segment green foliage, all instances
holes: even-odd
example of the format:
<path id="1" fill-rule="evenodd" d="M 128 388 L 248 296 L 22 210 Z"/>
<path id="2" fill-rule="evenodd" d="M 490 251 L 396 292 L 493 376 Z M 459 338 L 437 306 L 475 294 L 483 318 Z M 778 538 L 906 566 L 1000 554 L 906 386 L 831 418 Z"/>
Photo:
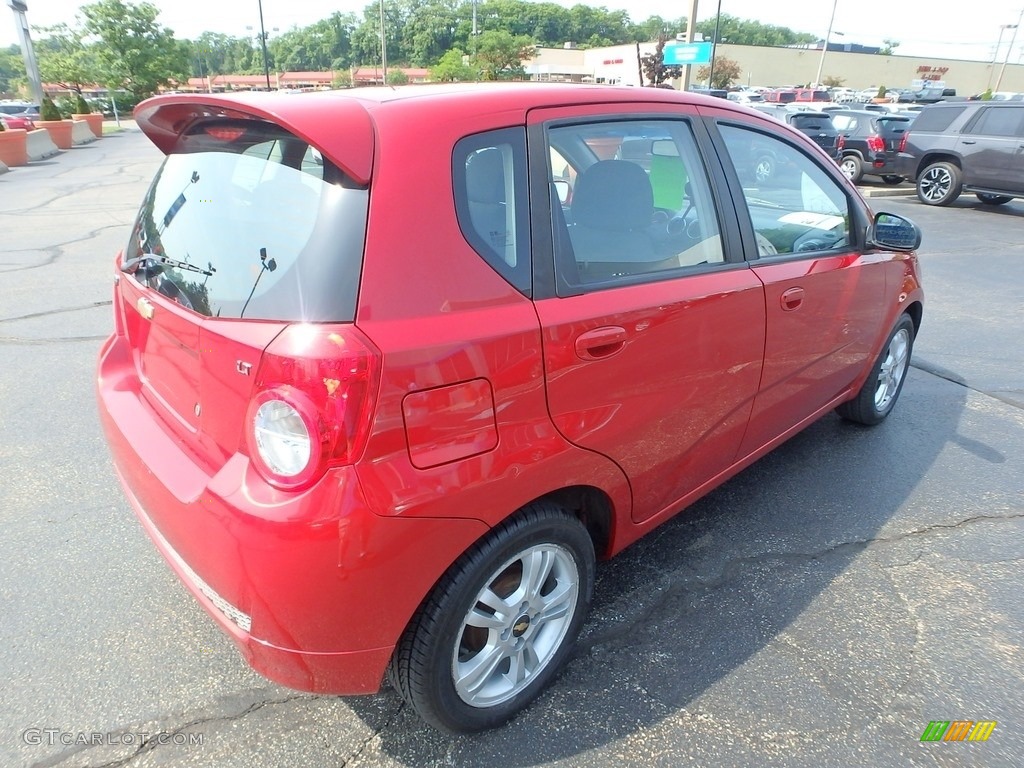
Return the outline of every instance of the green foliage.
<path id="1" fill-rule="evenodd" d="M 27 78 L 19 46 L 13 45 L 8 48 L 0 50 L 0 94 L 13 93 Z"/>
<path id="2" fill-rule="evenodd" d="M 467 82 L 479 80 L 479 72 L 471 66 L 463 62 L 465 55 L 461 49 L 456 48 L 448 51 L 443 55 L 437 65 L 431 68 L 431 79 L 440 82 Z"/>
<path id="3" fill-rule="evenodd" d="M 409 83 L 409 79 L 405 72 L 404 72 L 399 69 L 389 69 L 387 73 L 386 83 L 389 85 L 404 85 Z"/>
<path id="4" fill-rule="evenodd" d="M 725 89 L 742 76 L 742 69 L 739 63 L 725 56 L 716 56 L 714 72 L 710 82 L 710 88 Z M 702 66 L 697 71 L 697 80 L 707 80 L 711 75 L 710 66 Z"/>
<path id="5" fill-rule="evenodd" d="M 173 31 L 157 23 L 159 10 L 147 1 L 137 5 L 121 0 L 99 0 L 94 3 L 82 6 L 80 10 L 85 20 L 82 32 L 99 38 L 95 50 L 102 81 L 112 88 L 125 88 L 137 98 L 143 98 L 156 92 L 158 88 L 186 78 L 189 70 L 190 46 L 174 38 Z"/>
<path id="6" fill-rule="evenodd" d="M 37 56 L 42 82 L 58 84 L 63 88 L 80 94 L 83 87 L 104 81 L 97 57 L 95 44 L 85 45 L 82 32 L 62 23 L 55 26 L 38 30 L 45 35 L 36 46 Z"/>
<path id="7" fill-rule="evenodd" d="M 346 68 L 335 73 L 332 84 L 333 88 L 348 88 L 352 87 L 352 78 L 351 71 Z"/>
<path id="8" fill-rule="evenodd" d="M 980 95 L 980 100 L 987 101 L 992 100 L 993 96 L 993 92 L 991 88 L 989 88 Z"/>
<path id="9" fill-rule="evenodd" d="M 822 83 L 825 87 L 832 88 L 840 87 L 844 84 L 844 79 L 836 76 L 825 76 Z"/>
<path id="10" fill-rule="evenodd" d="M 473 59 L 474 64 L 480 69 L 482 80 L 495 80 L 522 79 L 526 75 L 521 61 L 532 58 L 535 54 L 535 42 L 530 38 L 522 35 L 516 36 L 503 29 L 498 31 L 489 30 L 479 35 Z"/>
<path id="11" fill-rule="evenodd" d="M 718 32 L 718 38 L 720 42 L 724 40 L 732 44 L 771 46 L 782 46 L 813 42 L 818 39 L 815 35 L 795 32 L 789 28 L 763 24 L 753 20 L 745 20 L 726 14 L 721 14 Z M 716 18 L 712 17 L 696 24 L 696 30 L 702 33 L 707 40 L 711 40 L 715 32 Z"/>
<path id="12" fill-rule="evenodd" d="M 887 89 L 884 85 L 880 85 L 877 92 L 876 98 L 885 98 L 887 93 Z"/>
<path id="13" fill-rule="evenodd" d="M 896 48 L 900 45 L 899 41 L 891 39 L 883 39 L 883 45 L 879 52 L 882 55 L 893 55 Z"/>
<path id="14" fill-rule="evenodd" d="M 682 71 L 680 66 L 666 66 L 663 62 L 666 39 L 662 34 L 659 38 L 654 54 L 648 54 L 641 57 L 641 69 L 650 86 L 657 86 L 673 78 L 677 78 L 681 76 Z"/>
<path id="15" fill-rule="evenodd" d="M 58 121 L 63 119 L 61 112 L 49 96 L 45 96 L 40 106 L 40 120 L 45 121 Z"/>
<path id="16" fill-rule="evenodd" d="M 74 110 L 73 114 L 88 114 L 92 111 L 89 105 L 84 98 L 81 93 L 78 93 L 75 99 Z"/>

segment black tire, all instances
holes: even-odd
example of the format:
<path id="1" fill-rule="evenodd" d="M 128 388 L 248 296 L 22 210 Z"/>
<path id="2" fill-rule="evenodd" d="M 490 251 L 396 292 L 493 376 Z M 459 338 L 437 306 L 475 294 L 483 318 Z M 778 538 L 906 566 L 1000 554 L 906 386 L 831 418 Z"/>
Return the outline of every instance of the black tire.
<path id="1" fill-rule="evenodd" d="M 902 389 L 910 363 L 915 333 L 914 323 L 908 314 L 903 314 L 897 322 L 886 342 L 868 377 L 855 398 L 837 407 L 837 413 L 846 420 L 865 425 L 876 425 L 885 419 L 893 409 Z"/>
<path id="2" fill-rule="evenodd" d="M 975 194 L 981 202 L 988 205 L 1003 205 L 1014 199 L 1010 196 L 999 195 L 987 193 L 979 192 Z"/>
<path id="3" fill-rule="evenodd" d="M 891 186 L 894 186 L 902 183 L 904 180 L 902 176 L 894 175 L 883 175 L 881 178 L 884 183 Z"/>
<path id="4" fill-rule="evenodd" d="M 761 152 L 756 157 L 753 167 L 752 173 L 753 179 L 756 183 L 761 184 L 771 179 L 776 174 L 776 161 L 774 156 L 765 152 Z"/>
<path id="5" fill-rule="evenodd" d="M 467 733 L 499 726 L 523 709 L 553 680 L 568 659 L 589 608 L 594 581 L 595 559 L 593 544 L 583 524 L 552 502 L 536 502 L 519 511 L 470 548 L 445 574 L 412 619 L 395 650 L 388 671 L 389 680 L 418 715 L 429 724 L 445 731 Z M 531 591 L 526 561 L 536 564 L 542 577 Z M 490 607 L 482 601 L 485 590 L 489 590 Z M 513 680 L 517 669 L 524 670 L 522 680 Z M 514 597 L 511 606 L 503 601 Z"/>
<path id="6" fill-rule="evenodd" d="M 860 182 L 863 176 L 863 172 L 862 161 L 858 156 L 850 154 L 843 157 L 840 161 L 840 169 L 844 176 L 855 184 Z"/>
<path id="7" fill-rule="evenodd" d="M 918 177 L 917 182 L 917 195 L 920 201 L 926 205 L 943 206 L 950 204 L 960 196 L 962 189 L 962 176 L 961 169 L 953 163 L 941 161 L 928 165 Z"/>

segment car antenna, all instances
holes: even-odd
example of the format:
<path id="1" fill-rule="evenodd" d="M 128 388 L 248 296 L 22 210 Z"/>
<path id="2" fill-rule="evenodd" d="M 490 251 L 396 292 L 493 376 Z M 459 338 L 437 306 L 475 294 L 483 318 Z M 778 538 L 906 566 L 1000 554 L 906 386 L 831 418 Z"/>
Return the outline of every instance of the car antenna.
<path id="1" fill-rule="evenodd" d="M 244 304 L 240 313 L 239 318 L 243 317 L 249 302 L 253 296 L 262 275 L 265 271 L 273 272 L 277 268 L 276 262 L 273 258 L 267 259 L 267 251 L 265 247 L 261 247 L 260 252 L 261 268 L 255 280 L 249 295 Z"/>

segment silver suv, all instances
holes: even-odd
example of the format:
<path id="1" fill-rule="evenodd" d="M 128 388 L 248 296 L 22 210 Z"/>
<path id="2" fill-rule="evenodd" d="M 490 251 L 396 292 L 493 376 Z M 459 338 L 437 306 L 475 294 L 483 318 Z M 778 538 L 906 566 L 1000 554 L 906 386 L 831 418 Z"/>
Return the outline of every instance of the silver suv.
<path id="1" fill-rule="evenodd" d="M 919 200 L 928 205 L 948 205 L 957 199 L 963 191 L 973 192 L 981 202 L 990 205 L 1002 205 L 1017 197 L 1024 197 L 1024 154 L 1020 151 L 1024 145 L 1024 104 L 986 101 L 970 102 L 942 102 L 925 107 L 914 121 L 901 148 L 897 167 L 899 174 L 916 183 Z"/>

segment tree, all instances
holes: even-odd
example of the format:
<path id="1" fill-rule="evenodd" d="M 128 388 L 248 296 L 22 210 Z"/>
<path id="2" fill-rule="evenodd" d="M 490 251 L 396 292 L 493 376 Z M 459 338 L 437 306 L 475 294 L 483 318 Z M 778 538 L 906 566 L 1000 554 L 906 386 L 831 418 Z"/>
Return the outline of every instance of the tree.
<path id="1" fill-rule="evenodd" d="M 83 31 L 98 38 L 97 58 L 104 81 L 110 88 L 125 88 L 136 98 L 143 98 L 156 92 L 158 88 L 187 78 L 191 45 L 175 39 L 172 30 L 157 24 L 158 9 L 147 1 L 137 5 L 121 0 L 99 0 L 80 9 L 85 20 Z"/>
<path id="2" fill-rule="evenodd" d="M 883 39 L 883 45 L 879 52 L 882 55 L 893 55 L 896 48 L 900 45 L 899 41 L 891 39 Z"/>
<path id="3" fill-rule="evenodd" d="M 825 76 L 823 80 L 822 84 L 829 88 L 834 88 L 842 86 L 844 82 L 844 78 L 839 77 L 835 76 Z"/>
<path id="4" fill-rule="evenodd" d="M 55 26 L 39 29 L 46 37 L 40 40 L 38 46 L 38 62 L 41 79 L 45 82 L 57 84 L 62 88 L 81 95 L 83 86 L 104 81 L 93 45 L 87 46 L 83 41 L 81 32 L 70 28 L 67 24 L 63 23 Z"/>
<path id="5" fill-rule="evenodd" d="M 681 66 L 663 64 L 666 39 L 665 35 L 660 35 L 654 54 L 648 54 L 641 57 L 641 69 L 650 86 L 657 86 L 673 78 L 681 77 Z"/>
<path id="6" fill-rule="evenodd" d="M 387 74 L 386 83 L 389 85 L 405 85 L 409 83 L 409 78 L 407 74 L 400 69 L 389 69 Z"/>
<path id="7" fill-rule="evenodd" d="M 737 79 L 742 75 L 742 69 L 738 62 L 723 56 L 716 56 L 713 78 L 710 83 L 710 88 L 726 89 Z M 702 66 L 697 71 L 697 80 L 707 80 L 711 75 L 710 66 Z"/>
<path id="8" fill-rule="evenodd" d="M 0 94 L 6 94 L 14 91 L 19 83 L 27 79 L 19 47 L 15 44 L 8 48 L 0 50 Z"/>
<path id="9" fill-rule="evenodd" d="M 479 72 L 464 62 L 465 55 L 462 50 L 456 48 L 450 50 L 443 55 L 437 65 L 431 68 L 431 78 L 436 81 L 443 82 L 467 82 L 479 79 Z"/>
<path id="10" fill-rule="evenodd" d="M 479 69 L 483 80 L 520 79 L 525 78 L 525 71 L 522 65 L 522 61 L 533 58 L 536 46 L 531 38 L 523 36 L 514 36 L 506 30 L 495 31 L 489 30 L 480 35 L 473 61 Z"/>

